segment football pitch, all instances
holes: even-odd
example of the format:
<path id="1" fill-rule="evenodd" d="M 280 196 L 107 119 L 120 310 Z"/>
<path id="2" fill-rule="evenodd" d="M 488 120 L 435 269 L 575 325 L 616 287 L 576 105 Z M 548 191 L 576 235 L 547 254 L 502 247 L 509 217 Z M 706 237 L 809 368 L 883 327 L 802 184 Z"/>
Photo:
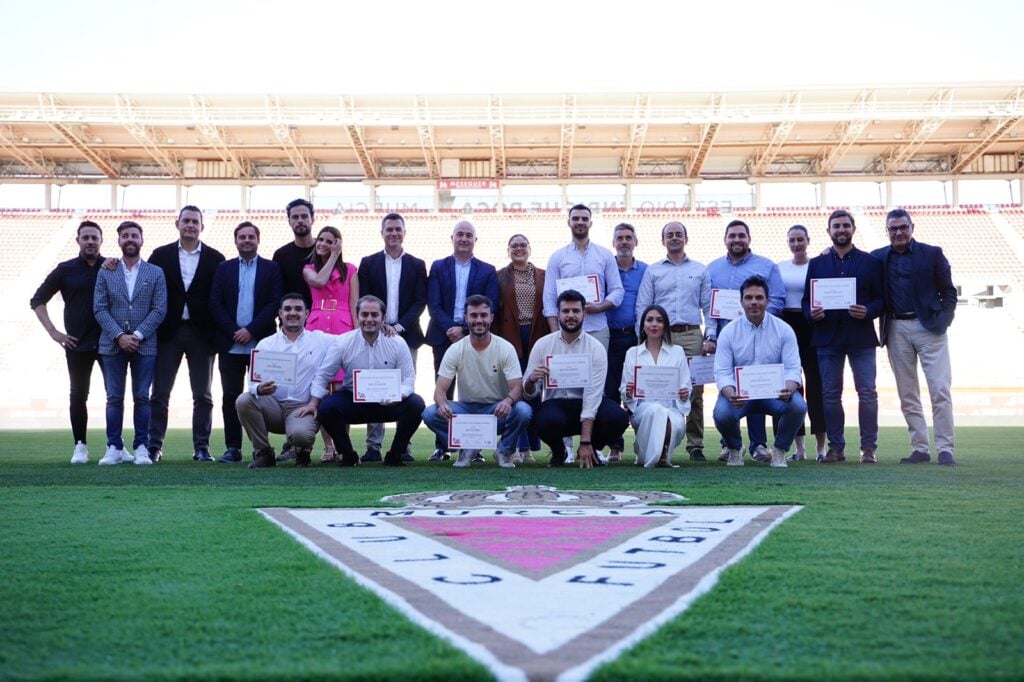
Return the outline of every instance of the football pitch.
<path id="1" fill-rule="evenodd" d="M 741 468 L 681 461 L 681 468 L 642 470 L 625 462 L 597 470 L 547 469 L 542 462 L 504 471 L 491 462 L 465 470 L 425 462 L 433 437 L 421 427 L 412 446 L 419 461 L 401 470 L 366 464 L 351 470 L 323 464 L 299 471 L 287 463 L 272 470 L 248 471 L 243 464 L 195 464 L 186 431 L 169 432 L 164 463 L 150 467 L 98 467 L 103 434 L 92 431 L 90 465 L 71 466 L 66 432 L 6 432 L 0 435 L 0 629 L 0 679 L 233 679 L 492 680 L 488 669 L 446 641 L 427 632 L 255 513 L 259 507 L 372 507 L 387 495 L 425 491 L 500 490 L 513 485 L 551 485 L 563 490 L 665 491 L 683 495 L 691 505 L 801 505 L 805 507 L 775 529 L 746 558 L 723 572 L 717 585 L 674 620 L 591 675 L 596 680 L 1018 680 L 1024 677 L 1024 500 L 1024 428 L 962 428 L 957 430 L 957 467 L 896 464 L 908 451 L 904 428 L 881 429 L 877 465 L 846 464 L 793 463 L 784 471 L 750 463 Z"/>

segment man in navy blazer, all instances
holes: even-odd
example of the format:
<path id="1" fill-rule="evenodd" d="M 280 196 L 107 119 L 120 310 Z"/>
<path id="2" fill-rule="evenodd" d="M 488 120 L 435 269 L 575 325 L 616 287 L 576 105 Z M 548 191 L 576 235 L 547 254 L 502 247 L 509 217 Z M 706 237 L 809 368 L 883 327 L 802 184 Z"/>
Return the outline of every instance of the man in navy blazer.
<path id="1" fill-rule="evenodd" d="M 847 210 L 838 209 L 829 216 L 827 232 L 833 245 L 826 253 L 810 260 L 802 302 L 803 313 L 810 322 L 812 331 L 811 345 L 817 350 L 823 386 L 822 397 L 829 448 L 822 461 L 826 463 L 845 461 L 845 416 L 841 402 L 845 359 L 849 362 L 858 396 L 861 455 L 861 463 L 874 463 L 877 445 L 878 411 L 876 384 L 876 349 L 878 342 L 873 320 L 883 314 L 884 300 L 881 262 L 870 254 L 856 248 L 852 241 L 856 229 L 853 217 Z M 819 300 L 811 300 L 812 280 L 830 278 L 855 278 L 856 302 L 845 309 L 825 309 Z"/>
<path id="2" fill-rule="evenodd" d="M 151 457 L 156 461 L 162 460 L 162 449 L 167 428 L 169 401 L 183 355 L 187 358 L 188 372 L 193 396 L 193 460 L 213 462 L 209 449 L 213 405 L 211 392 L 214 350 L 213 346 L 214 324 L 209 308 L 213 278 L 217 266 L 226 259 L 220 252 L 199 240 L 203 227 L 202 213 L 197 207 L 189 205 L 182 208 L 175 223 L 180 236 L 177 241 L 154 249 L 149 261 L 163 269 L 167 284 L 168 297 L 167 315 L 158 331 L 158 356 L 152 395 L 152 417 L 149 446 Z"/>
<path id="3" fill-rule="evenodd" d="M 418 348 L 425 342 L 419 318 L 427 306 L 427 275 L 424 261 L 404 251 L 403 245 L 406 232 L 404 217 L 397 213 L 389 213 L 382 219 L 381 234 L 384 244 L 384 250 L 362 258 L 358 268 L 359 291 L 361 295 L 373 295 L 385 302 L 386 313 L 382 331 L 387 337 L 397 333 L 405 340 L 410 350 L 415 369 Z M 381 448 L 384 436 L 384 425 L 367 423 L 366 450 L 360 461 L 367 462 L 382 462 Z M 411 453 L 403 453 L 403 461 L 413 461 Z"/>
<path id="4" fill-rule="evenodd" d="M 477 239 L 475 227 L 469 220 L 461 220 L 454 226 L 452 235 L 453 255 L 434 261 L 431 266 L 428 279 L 428 305 L 430 320 L 425 340 L 433 349 L 435 380 L 445 353 L 449 347 L 469 333 L 464 319 L 465 301 L 469 295 L 485 295 L 492 301 L 494 313 L 498 315 L 499 293 L 495 266 L 474 258 L 473 253 Z M 435 450 L 429 461 L 441 461 L 449 458 L 446 443 L 436 436 Z M 449 401 L 454 397 L 454 382 L 447 393 Z"/>
<path id="5" fill-rule="evenodd" d="M 242 429 L 235 405 L 237 399 L 244 389 L 251 352 L 260 340 L 276 332 L 275 318 L 283 287 L 281 269 L 276 262 L 257 256 L 261 232 L 256 225 L 245 220 L 234 229 L 234 240 L 239 256 L 221 263 L 215 271 L 210 302 L 210 312 L 215 323 L 214 348 L 219 354 L 218 365 L 223 394 L 222 413 L 224 424 L 226 449 L 219 462 L 238 462 L 242 460 Z"/>
<path id="6" fill-rule="evenodd" d="M 914 226 L 908 211 L 896 208 L 887 213 L 886 224 L 890 245 L 871 252 L 882 262 L 887 310 L 881 321 L 881 334 L 894 374 L 904 416 L 908 426 L 912 452 L 899 462 L 909 464 L 930 462 L 928 427 L 922 407 L 918 375 L 919 360 L 928 385 L 932 408 L 935 447 L 940 465 L 954 466 L 954 424 L 951 394 L 951 367 L 946 330 L 953 320 L 958 299 L 949 264 L 941 248 L 913 240 Z"/>
<path id="7" fill-rule="evenodd" d="M 93 313 L 100 328 L 98 351 L 101 357 L 107 399 L 106 410 L 107 450 L 99 465 L 114 465 L 129 461 L 139 465 L 152 464 L 147 446 L 151 419 L 150 387 L 153 378 L 158 347 L 157 330 L 167 311 L 167 293 L 164 274 L 160 268 L 145 262 L 140 258 L 143 236 L 141 225 L 132 221 L 124 221 L 117 227 L 118 243 L 123 255 L 115 268 L 98 270 L 93 299 Z M 122 435 L 126 375 L 130 366 L 132 375 L 134 441 L 132 454 L 125 453 Z"/>

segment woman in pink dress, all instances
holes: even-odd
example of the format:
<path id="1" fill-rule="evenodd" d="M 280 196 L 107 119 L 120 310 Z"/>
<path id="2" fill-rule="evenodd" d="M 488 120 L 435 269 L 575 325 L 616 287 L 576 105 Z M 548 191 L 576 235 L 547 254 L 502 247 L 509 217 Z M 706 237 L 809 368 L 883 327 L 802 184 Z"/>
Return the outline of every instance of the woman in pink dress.
<path id="1" fill-rule="evenodd" d="M 330 334 L 342 334 L 355 328 L 354 312 L 359 295 L 359 290 L 356 266 L 344 262 L 342 256 L 342 238 L 339 229 L 326 225 L 318 234 L 309 263 L 304 267 L 303 276 L 310 289 L 312 304 L 305 328 L 313 330 L 320 330 Z M 336 457 L 334 445 L 328 433 L 321 428 L 321 433 L 324 443 L 324 452 L 320 460 L 324 463 L 334 461 Z M 344 371 L 340 369 L 333 379 L 331 385 L 332 390 L 338 388 L 344 377 Z"/>

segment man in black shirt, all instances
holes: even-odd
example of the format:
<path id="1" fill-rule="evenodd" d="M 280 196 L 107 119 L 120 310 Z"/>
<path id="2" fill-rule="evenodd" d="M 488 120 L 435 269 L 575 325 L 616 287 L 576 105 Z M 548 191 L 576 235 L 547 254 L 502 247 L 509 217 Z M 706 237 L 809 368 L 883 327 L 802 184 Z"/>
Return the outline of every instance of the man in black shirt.
<path id="1" fill-rule="evenodd" d="M 88 462 L 87 435 L 88 412 L 87 405 L 93 365 L 99 362 L 98 345 L 100 329 L 93 314 L 93 298 L 98 269 L 104 263 L 99 251 L 102 241 L 102 229 L 93 221 L 82 221 L 78 227 L 76 241 L 80 249 L 78 257 L 60 263 L 45 279 L 30 301 L 30 306 L 51 338 L 64 349 L 70 378 L 70 419 L 75 446 L 71 464 L 84 464 Z M 60 332 L 50 319 L 46 305 L 58 291 L 64 300 L 64 320 L 65 332 Z"/>
<path id="2" fill-rule="evenodd" d="M 312 226 L 314 219 L 313 205 L 305 199 L 300 198 L 292 201 L 286 206 L 286 212 L 294 237 L 293 241 L 284 245 L 275 251 L 272 258 L 281 268 L 284 291 L 301 293 L 306 301 L 307 309 L 311 304 L 311 297 L 308 286 L 303 278 L 302 271 L 313 252 L 315 239 L 312 233 Z"/>

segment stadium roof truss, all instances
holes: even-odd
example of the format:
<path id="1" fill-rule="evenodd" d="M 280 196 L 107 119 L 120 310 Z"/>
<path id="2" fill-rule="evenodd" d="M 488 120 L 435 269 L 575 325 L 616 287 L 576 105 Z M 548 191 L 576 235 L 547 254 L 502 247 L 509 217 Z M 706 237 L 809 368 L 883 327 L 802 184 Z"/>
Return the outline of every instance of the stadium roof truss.
<path id="1" fill-rule="evenodd" d="M 317 95 L 0 93 L 0 182 L 163 182 L 189 184 L 222 181 L 256 184 L 274 182 L 313 184 L 325 181 L 430 182 L 445 178 L 493 178 L 508 182 L 698 182 L 704 179 L 801 180 L 848 178 L 874 179 L 957 176 L 1007 177 L 1024 173 L 1024 83 L 972 83 L 961 84 L 688 92 L 443 95 Z"/>

